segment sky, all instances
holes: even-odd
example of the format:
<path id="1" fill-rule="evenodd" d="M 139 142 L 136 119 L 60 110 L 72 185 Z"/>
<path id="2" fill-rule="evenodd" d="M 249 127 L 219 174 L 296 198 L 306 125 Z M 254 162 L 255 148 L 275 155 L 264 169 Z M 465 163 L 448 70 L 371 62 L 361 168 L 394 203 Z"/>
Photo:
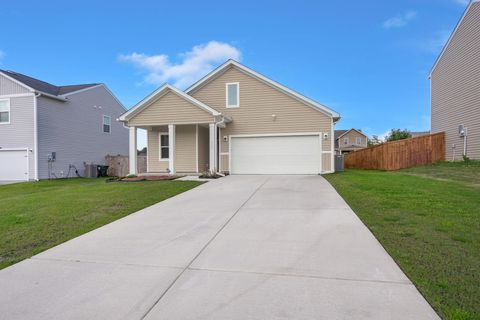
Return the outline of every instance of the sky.
<path id="1" fill-rule="evenodd" d="M 258 72 L 339 112 L 342 118 L 335 128 L 340 129 L 357 128 L 369 135 L 385 135 L 392 127 L 424 132 L 430 129 L 429 72 L 442 48 L 468 4 L 468 0 L 406 0 L 282 1 L 186 1 L 6 1 L 2 3 L 2 27 L 0 31 L 0 68 L 20 72 L 57 85 L 98 82 L 105 83 L 128 109 L 165 82 L 184 89 L 229 58 L 235 59 Z"/>

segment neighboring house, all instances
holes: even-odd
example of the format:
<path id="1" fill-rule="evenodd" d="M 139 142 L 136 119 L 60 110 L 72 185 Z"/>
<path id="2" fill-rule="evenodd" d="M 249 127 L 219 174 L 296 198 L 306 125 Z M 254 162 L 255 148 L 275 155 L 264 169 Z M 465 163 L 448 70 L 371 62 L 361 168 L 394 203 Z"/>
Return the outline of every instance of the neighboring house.
<path id="1" fill-rule="evenodd" d="M 63 86 L 56 86 L 13 71 L 0 70 L 0 180 L 32 180 L 75 176 L 75 167 L 83 176 L 85 162 L 103 165 L 105 154 L 126 154 L 128 150 L 128 131 L 121 122 L 114 121 L 126 110 L 104 84 L 87 84 Z"/>
<path id="2" fill-rule="evenodd" d="M 446 160 L 462 160 L 462 156 L 465 155 L 473 159 L 480 159 L 480 0 L 475 0 L 470 2 L 467 8 L 433 67 L 430 75 L 431 89 L 431 133 L 446 132 Z"/>
<path id="3" fill-rule="evenodd" d="M 334 138 L 335 140 L 335 150 L 336 154 L 343 154 L 362 149 L 367 148 L 368 138 L 364 133 L 357 129 L 351 129 L 347 130 L 335 130 Z"/>
<path id="4" fill-rule="evenodd" d="M 197 173 L 206 171 L 236 174 L 316 174 L 333 172 L 333 135 L 334 123 L 340 119 L 340 115 L 327 107 L 304 96 L 260 74 L 233 60 L 229 60 L 186 90 L 181 91 L 168 84 L 162 86 L 119 118 L 130 128 L 130 173 L 136 173 L 136 128 L 147 129 L 147 154 L 148 172 Z"/>

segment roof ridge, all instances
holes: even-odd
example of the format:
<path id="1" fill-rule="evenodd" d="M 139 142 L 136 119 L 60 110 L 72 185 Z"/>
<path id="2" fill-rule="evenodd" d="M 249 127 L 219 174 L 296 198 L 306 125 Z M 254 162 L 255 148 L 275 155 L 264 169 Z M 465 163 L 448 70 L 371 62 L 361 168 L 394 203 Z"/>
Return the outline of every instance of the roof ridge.
<path id="1" fill-rule="evenodd" d="M 102 84 L 100 83 L 84 83 L 78 84 L 60 85 L 56 85 L 48 82 L 16 71 L 10 70 L 0 69 L 0 73 L 1 72 L 27 86 L 37 91 L 43 92 L 49 94 L 57 96 L 68 93 L 70 92 L 62 92 L 62 89 L 77 87 L 86 88 Z"/>

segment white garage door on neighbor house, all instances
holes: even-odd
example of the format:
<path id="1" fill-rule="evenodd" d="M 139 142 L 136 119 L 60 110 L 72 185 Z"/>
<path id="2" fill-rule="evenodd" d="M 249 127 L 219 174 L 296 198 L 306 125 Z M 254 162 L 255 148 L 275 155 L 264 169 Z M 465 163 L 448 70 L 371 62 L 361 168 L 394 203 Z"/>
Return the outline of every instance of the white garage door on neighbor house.
<path id="1" fill-rule="evenodd" d="M 252 136 L 248 137 L 244 136 L 231 136 L 231 168 L 230 172 L 233 174 L 319 174 L 321 171 L 321 139 L 319 135 L 295 135 L 273 136 Z"/>
<path id="2" fill-rule="evenodd" d="M 25 149 L 0 149 L 0 180 L 15 181 L 27 181 L 29 176 L 28 175 L 28 151 Z"/>

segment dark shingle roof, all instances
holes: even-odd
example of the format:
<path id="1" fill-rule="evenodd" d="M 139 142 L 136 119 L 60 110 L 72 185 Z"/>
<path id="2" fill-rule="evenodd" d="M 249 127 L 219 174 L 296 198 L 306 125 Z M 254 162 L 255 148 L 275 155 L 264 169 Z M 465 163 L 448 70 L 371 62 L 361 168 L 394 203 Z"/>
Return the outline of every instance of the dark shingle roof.
<path id="1" fill-rule="evenodd" d="M 1 72 L 18 81 L 37 91 L 57 96 L 66 94 L 72 92 L 98 85 L 98 83 L 61 86 L 53 85 L 47 82 L 39 80 L 17 72 L 6 70 L 0 70 Z"/>
<path id="2" fill-rule="evenodd" d="M 336 140 L 342 135 L 348 131 L 350 130 L 335 130 L 334 133 L 334 139 Z"/>

